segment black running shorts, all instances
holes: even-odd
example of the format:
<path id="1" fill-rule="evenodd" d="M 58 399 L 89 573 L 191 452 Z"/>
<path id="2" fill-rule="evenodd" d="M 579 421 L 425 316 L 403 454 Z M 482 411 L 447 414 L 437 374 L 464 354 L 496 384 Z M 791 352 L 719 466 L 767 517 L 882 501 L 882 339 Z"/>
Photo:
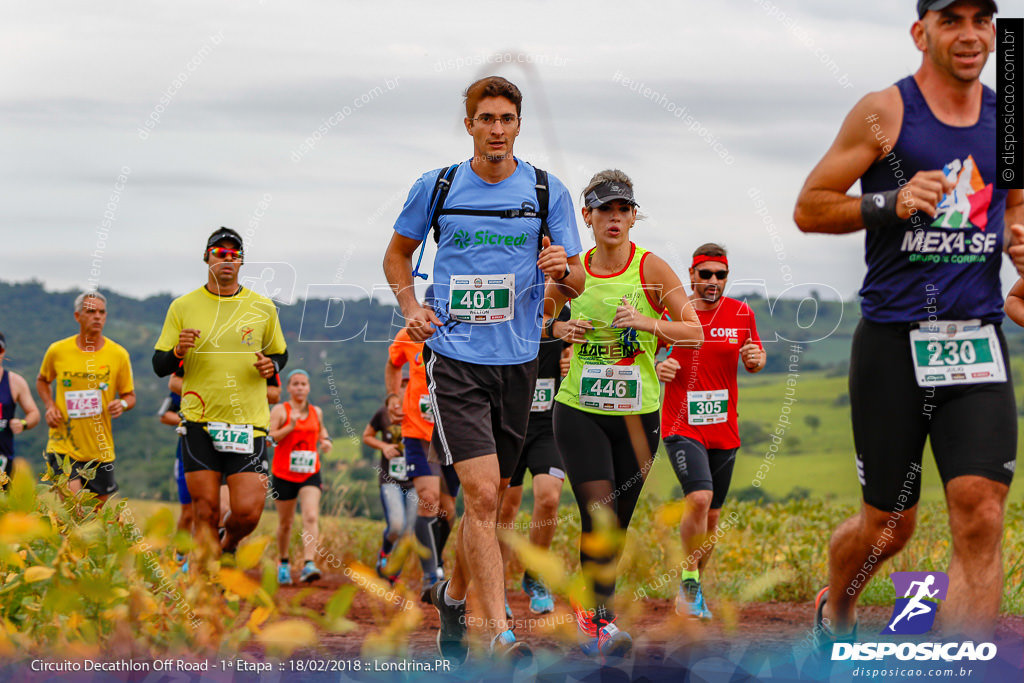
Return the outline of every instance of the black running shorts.
<path id="1" fill-rule="evenodd" d="M 114 462 L 102 463 L 98 461 L 81 461 L 71 457 L 70 462 L 71 468 L 70 479 L 81 479 L 84 488 L 94 493 L 98 496 L 105 495 L 110 495 L 116 492 L 119 488 L 114 475 Z M 44 454 L 46 462 L 55 473 L 61 473 L 65 455 L 48 452 Z M 82 471 L 88 469 L 93 470 L 93 475 L 91 480 L 82 475 Z"/>
<path id="2" fill-rule="evenodd" d="M 527 468 L 534 478 L 539 474 L 547 474 L 565 480 L 564 465 L 556 444 L 552 421 L 549 416 L 546 420 L 531 422 L 518 465 L 510 480 L 509 486 L 522 486 Z"/>
<path id="3" fill-rule="evenodd" d="M 712 491 L 711 509 L 721 509 L 731 482 L 737 448 L 727 449 L 708 449 L 701 443 L 693 439 L 678 435 L 665 436 L 664 442 L 669 459 L 685 495 L 698 491 Z"/>
<path id="4" fill-rule="evenodd" d="M 212 438 L 201 423 L 186 422 L 186 432 L 182 440 L 182 460 L 185 473 L 205 470 L 217 471 L 229 476 L 237 473 L 250 472 L 263 474 L 269 477 L 264 460 L 265 436 L 253 436 L 253 453 L 248 454 L 219 452 L 214 447 Z"/>
<path id="5" fill-rule="evenodd" d="M 865 503 L 884 511 L 901 510 L 915 505 L 919 501 L 923 450 L 927 437 L 930 441 L 940 476 L 944 484 L 959 476 L 975 475 L 1009 485 L 1012 479 L 1017 449 L 1017 418 L 1011 371 L 1006 382 L 923 388 L 916 382 L 909 340 L 909 325 L 875 323 L 862 319 L 853 337 L 849 375 L 849 391 L 858 473 Z M 1009 356 L 1001 329 L 997 324 L 996 330 L 1005 363 Z"/>
<path id="6" fill-rule="evenodd" d="M 457 462 L 496 453 L 502 478 L 510 478 L 518 463 L 527 428 L 536 378 L 537 364 L 535 359 L 521 364 L 493 366 L 469 363 L 443 356 L 424 346 L 425 366 L 435 420 L 432 440 L 442 464 L 451 465 Z"/>
<path id="7" fill-rule="evenodd" d="M 319 471 L 301 482 L 294 482 L 274 476 L 271 482 L 273 495 L 276 500 L 285 501 L 295 500 L 298 496 L 300 489 L 309 486 L 315 487 L 322 490 L 322 479 Z"/>
<path id="8" fill-rule="evenodd" d="M 556 440 L 568 474 L 574 486 L 590 481 L 608 480 L 620 486 L 641 486 L 647 473 L 640 473 L 641 463 L 651 466 L 659 444 L 660 436 L 660 416 L 658 411 L 639 415 L 625 415 L 610 413 L 592 413 L 556 402 L 554 409 L 554 416 Z M 645 447 L 647 452 L 636 453 Z"/>

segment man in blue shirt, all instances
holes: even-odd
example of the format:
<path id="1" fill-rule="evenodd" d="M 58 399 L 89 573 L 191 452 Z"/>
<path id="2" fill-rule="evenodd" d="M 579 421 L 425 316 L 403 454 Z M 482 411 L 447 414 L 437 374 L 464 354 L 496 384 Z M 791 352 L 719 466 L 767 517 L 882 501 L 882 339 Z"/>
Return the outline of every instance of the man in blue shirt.
<path id="1" fill-rule="evenodd" d="M 466 91 L 466 131 L 474 140 L 474 157 L 456 169 L 438 222 L 439 238 L 434 267 L 434 304 L 430 309 L 417 302 L 413 286 L 412 257 L 432 228 L 434 189 L 441 169 L 424 174 L 412 187 L 384 259 L 384 271 L 395 293 L 413 341 L 427 341 L 424 353 L 435 424 L 433 443 L 443 463 L 454 465 L 465 492 L 465 518 L 459 530 L 457 561 L 451 579 L 435 586 L 430 597 L 442 621 L 437 643 L 444 656 L 462 662 L 467 654 L 465 598 L 469 581 L 475 582 L 483 614 L 476 620 L 491 637 L 491 650 L 512 660 L 528 659 L 530 650 L 516 640 L 505 619 L 503 567 L 495 531 L 498 503 L 518 461 L 526 431 L 535 381 L 546 276 L 572 299 L 584 288 L 585 274 L 578 255 L 581 250 L 571 197 L 562 183 L 549 175 L 547 219 L 550 234 L 543 233 L 535 169 L 513 155 L 513 144 L 520 131 L 521 93 L 515 85 L 498 76 L 475 81 Z"/>

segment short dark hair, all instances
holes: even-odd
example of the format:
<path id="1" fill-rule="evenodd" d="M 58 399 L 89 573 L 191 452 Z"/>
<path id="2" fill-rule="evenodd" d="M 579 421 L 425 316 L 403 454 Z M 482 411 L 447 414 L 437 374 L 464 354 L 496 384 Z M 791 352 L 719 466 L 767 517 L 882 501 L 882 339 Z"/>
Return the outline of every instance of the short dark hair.
<path id="1" fill-rule="evenodd" d="M 705 243 L 696 249 L 693 253 L 693 257 L 701 256 L 716 257 L 727 257 L 727 250 L 721 245 L 714 243 Z"/>
<path id="2" fill-rule="evenodd" d="M 479 100 L 489 97 L 503 97 L 515 105 L 517 116 L 521 115 L 522 94 L 518 87 L 506 79 L 498 76 L 491 76 L 478 80 L 470 85 L 463 94 L 466 107 L 467 118 L 474 118 Z"/>

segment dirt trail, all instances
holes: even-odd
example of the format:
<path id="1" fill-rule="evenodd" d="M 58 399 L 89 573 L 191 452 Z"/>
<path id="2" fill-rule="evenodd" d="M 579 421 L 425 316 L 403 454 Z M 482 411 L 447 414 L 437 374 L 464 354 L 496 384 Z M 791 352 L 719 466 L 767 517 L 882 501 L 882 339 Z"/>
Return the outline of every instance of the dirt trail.
<path id="1" fill-rule="evenodd" d="M 809 633 L 813 614 L 813 603 L 753 603 L 736 608 L 710 603 L 716 617 L 708 625 L 677 617 L 672 600 L 648 599 L 643 604 L 643 611 L 620 615 L 619 624 L 633 636 L 635 657 L 655 665 L 667 657 L 676 658 L 680 647 L 688 643 L 726 650 L 738 643 L 770 649 L 799 647 Z M 515 631 L 518 638 L 529 643 L 532 649 L 550 652 L 564 661 L 588 661 L 574 645 L 575 622 L 567 602 L 558 598 L 554 614 L 539 616 L 529 613 L 528 599 L 522 591 L 510 589 L 508 598 L 515 618 Z M 346 634 L 322 633 L 320 652 L 297 653 L 301 656 L 341 658 L 360 657 L 364 637 L 387 626 L 389 614 L 395 614 L 396 607 L 384 608 L 382 600 L 360 589 L 347 616 L 361 626 L 357 631 Z M 432 661 L 438 656 L 435 641 L 438 625 L 436 610 L 416 600 L 415 606 L 422 609 L 422 621 L 406 638 L 406 658 Z M 285 602 L 292 601 L 300 591 L 309 591 L 301 601 L 302 606 L 320 612 L 335 590 L 349 581 L 343 574 L 333 572 L 314 584 L 311 592 L 308 586 L 282 587 L 278 597 Z M 882 606 L 868 606 L 859 608 L 861 636 L 880 632 L 892 610 Z M 1000 619 L 996 638 L 1024 639 L 1024 616 L 1004 615 Z M 261 654 L 256 646 L 245 650 L 256 656 Z M 477 649 L 482 650 L 484 643 L 477 638 Z M 471 595 L 470 614 L 474 613 Z"/>

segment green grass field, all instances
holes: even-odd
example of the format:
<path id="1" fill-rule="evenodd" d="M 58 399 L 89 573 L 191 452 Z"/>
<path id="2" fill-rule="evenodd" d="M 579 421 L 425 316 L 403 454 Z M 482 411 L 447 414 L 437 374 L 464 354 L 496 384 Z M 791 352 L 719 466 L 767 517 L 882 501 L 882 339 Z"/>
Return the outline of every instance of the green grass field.
<path id="1" fill-rule="evenodd" d="M 831 376 L 829 370 L 800 373 L 794 391 L 797 401 L 792 407 L 782 444 L 778 445 L 778 455 L 765 474 L 760 487 L 768 500 L 781 499 L 797 488 L 807 489 L 812 499 L 833 499 L 839 502 L 854 503 L 859 500 L 860 488 L 857 479 L 848 403 L 842 400 L 847 394 L 847 376 Z M 784 375 L 761 375 L 745 376 L 741 373 L 738 410 L 740 423 L 757 423 L 769 434 L 778 426 L 782 411 L 784 392 Z M 735 493 L 751 487 L 756 473 L 761 467 L 771 441 L 752 444 L 746 443 L 739 451 L 730 490 Z M 677 497 L 680 489 L 666 458 L 659 458 L 647 482 L 648 494 L 666 500 Z M 922 501 L 943 501 L 943 491 L 929 447 L 925 450 Z M 1009 501 L 1024 502 L 1024 485 L 1018 476 L 1011 487 Z M 815 416 L 821 423 L 814 429 L 804 421 L 808 416 Z M 1018 458 L 1024 455 L 1024 442 L 1018 440 Z M 1017 375 L 1024 366 L 1022 362 L 1013 364 Z M 1018 429 L 1024 432 L 1024 420 L 1018 418 Z"/>

